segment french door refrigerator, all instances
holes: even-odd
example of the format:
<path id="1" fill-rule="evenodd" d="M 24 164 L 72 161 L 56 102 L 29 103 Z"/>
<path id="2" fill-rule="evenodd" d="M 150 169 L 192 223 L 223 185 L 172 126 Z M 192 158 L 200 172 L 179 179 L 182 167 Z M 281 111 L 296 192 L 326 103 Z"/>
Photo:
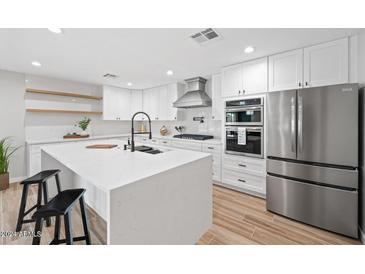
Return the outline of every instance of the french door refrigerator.
<path id="1" fill-rule="evenodd" d="M 344 84 L 322 87 L 268 93 L 267 104 L 268 127 L 267 176 L 267 210 L 277 213 L 302 222 L 356 238 L 358 238 L 358 84 Z"/>

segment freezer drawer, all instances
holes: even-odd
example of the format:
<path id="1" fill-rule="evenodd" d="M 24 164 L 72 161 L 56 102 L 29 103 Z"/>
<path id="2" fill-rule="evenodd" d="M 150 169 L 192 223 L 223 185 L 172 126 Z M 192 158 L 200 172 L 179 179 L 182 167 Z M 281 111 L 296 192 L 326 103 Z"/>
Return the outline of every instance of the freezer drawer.
<path id="1" fill-rule="evenodd" d="M 290 161 L 279 160 L 271 159 L 267 159 L 267 172 L 288 177 L 297 178 L 304 180 L 325 184 L 338 186 L 348 188 L 358 189 L 358 170 L 342 169 L 322 166 L 318 166 L 301 163 Z"/>
<path id="2" fill-rule="evenodd" d="M 358 191 L 346 191 L 338 189 L 309 184 L 267 175 L 267 209 L 271 211 L 302 222 L 352 237 L 358 238 Z"/>

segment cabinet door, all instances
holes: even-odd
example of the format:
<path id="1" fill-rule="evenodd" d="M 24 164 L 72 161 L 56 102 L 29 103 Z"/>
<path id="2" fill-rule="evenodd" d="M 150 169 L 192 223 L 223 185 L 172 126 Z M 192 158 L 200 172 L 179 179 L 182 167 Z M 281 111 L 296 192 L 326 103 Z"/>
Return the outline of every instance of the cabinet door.
<path id="1" fill-rule="evenodd" d="M 103 120 L 130 120 L 130 91 L 126 89 L 108 86 L 103 86 Z"/>
<path id="2" fill-rule="evenodd" d="M 143 91 L 141 90 L 132 90 L 130 91 L 131 95 L 131 110 L 130 117 L 132 117 L 135 113 L 139 111 L 143 111 Z M 143 115 L 137 115 L 135 119 L 138 120 L 142 120 Z"/>
<path id="3" fill-rule="evenodd" d="M 242 68 L 242 64 L 232 66 L 223 68 L 221 72 L 222 76 L 222 97 L 226 97 L 242 95 L 243 85 Z"/>
<path id="4" fill-rule="evenodd" d="M 262 58 L 260 59 L 243 63 L 242 75 L 243 79 L 243 85 L 244 95 L 249 94 L 267 92 L 268 86 L 268 73 L 267 58 Z"/>
<path id="5" fill-rule="evenodd" d="M 337 84 L 348 83 L 348 38 L 343 39 L 309 47 L 304 49 L 304 83 L 305 87 L 313 87 Z"/>
<path id="6" fill-rule="evenodd" d="M 106 120 L 118 120 L 118 114 L 116 113 L 117 105 L 115 92 L 113 88 L 107 86 L 103 86 L 103 119 Z"/>
<path id="7" fill-rule="evenodd" d="M 167 87 L 167 115 L 166 120 L 168 120 L 172 121 L 177 120 L 177 113 L 178 109 L 174 107 L 173 108 L 173 104 L 178 98 L 179 90 L 181 87 L 181 85 L 177 83 L 173 83 L 175 84 L 169 84 Z"/>
<path id="8" fill-rule="evenodd" d="M 275 55 L 269 57 L 269 91 L 277 91 L 295 89 L 303 87 L 303 49 L 298 49 L 300 50 L 296 50 Z"/>
<path id="9" fill-rule="evenodd" d="M 168 120 L 168 90 L 167 86 L 162 86 L 158 87 L 158 106 L 157 119 L 155 120 Z"/>
<path id="10" fill-rule="evenodd" d="M 158 120 L 159 112 L 160 95 L 160 91 L 159 87 L 157 87 L 153 88 L 147 89 L 143 91 L 143 106 L 144 112 L 145 112 L 150 116 L 151 120 Z"/>
<path id="11" fill-rule="evenodd" d="M 131 112 L 131 95 L 130 90 L 121 88 L 116 91 L 117 93 L 116 98 L 118 103 L 116 111 L 117 112 L 120 119 L 118 120 L 130 120 L 131 118 L 130 114 Z"/>
<path id="12" fill-rule="evenodd" d="M 221 87 L 222 85 L 221 80 L 221 76 L 222 75 L 218 74 L 212 76 L 212 119 L 214 120 L 218 120 L 218 121 L 222 120 L 223 114 L 223 107 L 224 109 L 221 91 Z"/>

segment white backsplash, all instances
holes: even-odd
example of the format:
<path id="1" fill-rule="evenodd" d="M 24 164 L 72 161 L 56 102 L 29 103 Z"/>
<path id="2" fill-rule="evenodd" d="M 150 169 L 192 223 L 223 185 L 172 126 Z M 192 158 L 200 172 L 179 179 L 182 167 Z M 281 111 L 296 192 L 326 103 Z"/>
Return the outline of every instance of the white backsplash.
<path id="1" fill-rule="evenodd" d="M 166 126 L 169 132 L 168 135 L 173 135 L 178 134 L 174 127 L 177 126 L 184 126 L 184 133 L 195 134 L 213 135 L 216 138 L 221 138 L 221 121 L 212 120 L 211 117 L 212 116 L 211 111 L 212 111 L 211 107 L 203 107 L 201 108 L 181 109 L 178 114 L 179 120 L 177 121 L 152 121 L 152 131 L 155 136 L 160 135 L 159 131 L 162 126 Z M 193 117 L 204 117 L 204 123 L 200 123 L 199 121 L 193 121 Z M 145 122 L 146 129 L 148 129 L 147 123 Z"/>

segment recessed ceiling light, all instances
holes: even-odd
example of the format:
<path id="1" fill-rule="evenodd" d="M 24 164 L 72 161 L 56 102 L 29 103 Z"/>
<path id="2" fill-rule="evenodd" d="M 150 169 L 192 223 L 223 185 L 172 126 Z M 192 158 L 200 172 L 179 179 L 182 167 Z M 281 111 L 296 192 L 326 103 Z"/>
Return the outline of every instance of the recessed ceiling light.
<path id="1" fill-rule="evenodd" d="M 62 29 L 60 28 L 48 28 L 48 30 L 52 32 L 57 34 L 61 34 L 62 33 Z"/>
<path id="2" fill-rule="evenodd" d="M 250 46 L 249 46 L 245 48 L 244 51 L 246 53 L 252 53 L 254 51 L 254 47 Z"/>
<path id="3" fill-rule="evenodd" d="M 31 64 L 34 66 L 39 67 L 41 67 L 41 63 L 37 61 L 33 61 Z"/>
<path id="4" fill-rule="evenodd" d="M 169 70 L 165 73 L 170 76 L 173 75 L 173 71 L 171 70 Z"/>
<path id="5" fill-rule="evenodd" d="M 130 82 L 127 83 L 128 86 L 132 86 L 132 83 Z"/>

